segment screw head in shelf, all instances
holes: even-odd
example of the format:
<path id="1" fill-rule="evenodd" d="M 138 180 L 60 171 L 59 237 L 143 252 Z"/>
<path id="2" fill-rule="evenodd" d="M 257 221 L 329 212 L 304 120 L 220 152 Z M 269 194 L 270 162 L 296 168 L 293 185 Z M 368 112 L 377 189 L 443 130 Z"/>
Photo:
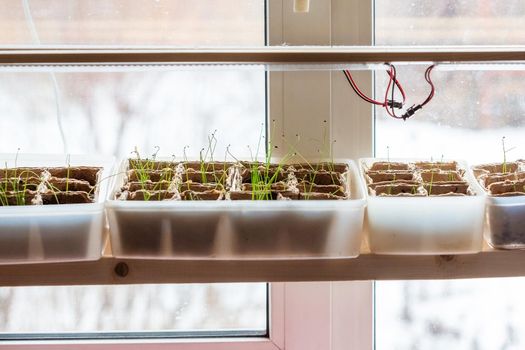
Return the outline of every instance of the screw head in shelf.
<path id="1" fill-rule="evenodd" d="M 124 262 L 120 262 L 116 264 L 114 270 L 115 274 L 120 277 L 125 277 L 128 275 L 129 271 L 129 266 Z"/>

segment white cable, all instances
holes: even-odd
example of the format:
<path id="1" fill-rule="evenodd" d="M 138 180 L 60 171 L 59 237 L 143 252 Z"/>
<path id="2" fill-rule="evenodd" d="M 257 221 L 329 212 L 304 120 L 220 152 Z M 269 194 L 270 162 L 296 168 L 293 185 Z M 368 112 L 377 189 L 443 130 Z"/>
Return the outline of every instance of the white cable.
<path id="1" fill-rule="evenodd" d="M 60 134 L 63 146 L 64 154 L 68 154 L 68 149 L 64 131 L 63 129 L 61 112 L 60 97 L 60 92 L 57 79 L 55 73 L 51 71 L 50 76 L 54 90 L 56 111 L 56 119 Z M 25 18 L 28 28 L 32 38 L 33 42 L 39 45 L 41 44 L 40 39 L 33 20 L 28 0 L 22 0 L 22 4 Z"/>

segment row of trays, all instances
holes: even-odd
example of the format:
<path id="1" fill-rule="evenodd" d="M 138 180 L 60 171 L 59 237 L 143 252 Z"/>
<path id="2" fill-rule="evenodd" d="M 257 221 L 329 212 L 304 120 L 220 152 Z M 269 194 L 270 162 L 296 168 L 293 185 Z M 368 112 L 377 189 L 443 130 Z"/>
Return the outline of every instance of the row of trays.
<path id="1" fill-rule="evenodd" d="M 187 162 L 124 160 L 116 167 L 112 159 L 84 156 L 69 156 L 66 163 L 63 156 L 0 155 L 4 168 L 0 173 L 0 264 L 95 260 L 101 257 L 105 232 L 109 232 L 113 255 L 119 258 L 176 259 L 273 259 L 343 258 L 358 257 L 363 239 L 367 239 L 370 252 L 379 254 L 460 254 L 481 252 L 484 230 L 488 243 L 496 248 L 517 249 L 525 247 L 525 195 L 523 163 L 515 162 L 501 165 L 484 165 L 470 168 L 465 162 L 443 160 L 436 162 L 408 159 L 359 159 L 357 164 L 353 161 L 299 164 L 209 163 L 204 170 L 199 162 Z M 254 176 L 274 181 L 262 190 L 254 190 Z M 485 230 L 486 216 L 490 229 Z"/>

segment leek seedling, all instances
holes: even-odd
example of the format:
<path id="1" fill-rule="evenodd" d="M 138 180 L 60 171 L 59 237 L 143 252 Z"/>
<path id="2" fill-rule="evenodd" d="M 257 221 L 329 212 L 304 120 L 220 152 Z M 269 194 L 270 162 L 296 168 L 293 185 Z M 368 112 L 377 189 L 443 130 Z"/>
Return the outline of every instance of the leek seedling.
<path id="1" fill-rule="evenodd" d="M 28 183 L 30 176 L 39 177 L 36 173 L 26 170 L 18 173 L 18 157 L 20 149 L 19 147 L 15 156 L 14 167 L 14 174 L 10 173 L 7 162 L 5 164 L 4 180 L 0 184 L 0 204 L 3 206 L 10 206 L 9 199 L 13 195 L 16 202 L 13 204 L 17 206 L 22 205 L 26 205 L 26 198 Z M 25 179 L 23 178 L 25 173 Z"/>
<path id="2" fill-rule="evenodd" d="M 431 177 L 429 185 L 428 193 L 429 197 L 432 193 L 432 191 L 434 176 L 434 171 L 431 171 Z"/>
<path id="3" fill-rule="evenodd" d="M 505 136 L 503 136 L 502 139 L 503 160 L 502 167 L 502 173 L 507 173 L 507 153 L 515 149 L 515 147 L 509 148 L 511 149 L 506 149 L 505 140 Z"/>
<path id="4" fill-rule="evenodd" d="M 69 187 L 70 169 L 70 155 L 67 155 L 66 160 L 67 165 L 66 178 L 66 195 L 67 195 L 69 191 Z"/>
<path id="5" fill-rule="evenodd" d="M 252 200 L 271 200 L 271 188 L 274 183 L 276 183 L 279 176 L 282 172 L 285 164 L 289 159 L 289 154 L 287 154 L 281 159 L 277 165 L 277 167 L 272 169 L 272 164 L 271 161 L 274 149 L 278 149 L 278 146 L 273 144 L 271 139 L 266 143 L 267 149 L 262 171 L 259 167 L 258 157 L 262 142 L 265 138 L 263 135 L 263 130 L 264 124 L 262 125 L 255 156 L 255 158 L 249 145 L 248 147 L 252 161 L 250 168 L 251 173 L 252 195 Z M 271 169 L 273 173 L 270 172 Z"/>
<path id="6" fill-rule="evenodd" d="M 393 183 L 391 182 L 390 182 L 388 187 L 387 188 L 387 194 L 390 195 L 392 194 Z"/>
<path id="7" fill-rule="evenodd" d="M 148 190 L 146 184 L 150 179 L 150 172 L 154 169 L 156 156 L 160 150 L 160 146 L 155 146 L 156 151 L 153 153 L 151 162 L 147 157 L 144 161 L 141 157 L 136 146 L 132 154 L 135 154 L 137 158 L 136 161 L 130 160 L 130 166 L 135 172 L 139 181 L 144 192 L 144 200 L 147 201 L 150 199 L 151 195 Z"/>

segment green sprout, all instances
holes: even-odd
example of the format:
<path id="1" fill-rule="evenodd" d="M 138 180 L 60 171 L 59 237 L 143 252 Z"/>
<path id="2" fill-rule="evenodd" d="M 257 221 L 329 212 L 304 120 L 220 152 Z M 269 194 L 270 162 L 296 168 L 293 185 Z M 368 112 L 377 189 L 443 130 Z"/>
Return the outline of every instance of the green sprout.
<path id="1" fill-rule="evenodd" d="M 262 166 L 263 167 L 262 172 L 259 166 L 258 158 L 262 142 L 266 138 L 263 136 L 264 124 L 262 125 L 256 150 L 255 156 L 253 155 L 250 145 L 248 147 L 252 161 L 250 166 L 252 191 L 252 200 L 271 200 L 271 188 L 274 183 L 276 183 L 284 168 L 284 164 L 290 159 L 290 154 L 286 154 L 279 162 L 276 167 L 273 167 L 271 162 L 274 149 L 278 149 L 278 146 L 273 144 L 271 139 L 267 140 L 266 147 L 267 151 Z"/>
<path id="2" fill-rule="evenodd" d="M 433 184 L 434 176 L 434 171 L 431 171 L 431 177 L 429 185 L 428 193 L 429 197 L 432 193 Z"/>
<path id="3" fill-rule="evenodd" d="M 68 194 L 69 188 L 70 169 L 70 155 L 68 154 L 66 158 L 67 167 L 66 176 L 66 195 Z"/>
<path id="4" fill-rule="evenodd" d="M 513 147 L 509 149 L 506 148 L 505 141 L 505 136 L 503 136 L 502 139 L 503 160 L 502 167 L 502 171 L 503 173 L 507 173 L 507 153 L 516 148 L 514 147 Z"/>
<path id="5" fill-rule="evenodd" d="M 10 197 L 14 197 L 15 202 L 14 205 L 19 206 L 28 204 L 26 201 L 26 196 L 28 189 L 28 184 L 30 176 L 39 177 L 36 173 L 28 170 L 24 170 L 18 173 L 18 159 L 20 148 L 18 148 L 15 156 L 14 167 L 12 170 L 8 168 L 7 162 L 5 162 L 5 167 L 4 178 L 0 185 L 0 205 L 5 206 L 10 206 Z"/>
<path id="6" fill-rule="evenodd" d="M 136 154 L 136 160 L 130 159 L 130 167 L 136 172 L 137 178 L 141 185 L 144 195 L 144 200 L 149 201 L 151 197 L 151 194 L 147 188 L 147 184 L 150 179 L 150 174 L 153 169 L 154 171 L 156 156 L 160 150 L 160 146 L 155 146 L 156 151 L 152 154 L 152 160 L 148 159 L 142 159 L 136 146 L 132 154 Z M 159 200 L 160 198 L 160 192 L 159 194 Z"/>
<path id="7" fill-rule="evenodd" d="M 316 177 L 319 171 L 325 162 L 333 184 L 337 183 L 334 177 L 335 167 L 333 148 L 336 142 L 336 139 L 329 143 L 328 130 L 326 126 L 327 121 L 324 119 L 323 140 L 321 141 L 313 139 L 315 141 L 320 142 L 321 148 L 317 150 L 319 157 L 319 161 L 313 165 L 299 152 L 296 146 L 287 141 L 284 135 L 282 138 L 291 150 L 293 156 L 299 156 L 302 161 L 307 165 L 311 172 L 308 178 L 309 186 L 305 183 L 303 189 L 305 193 L 304 199 L 306 200 L 310 199 L 309 195 L 312 191 L 315 185 Z M 297 144 L 300 140 L 300 135 L 296 134 Z M 337 190 L 329 194 L 335 195 Z M 324 161 L 326 158 L 328 161 Z"/>

